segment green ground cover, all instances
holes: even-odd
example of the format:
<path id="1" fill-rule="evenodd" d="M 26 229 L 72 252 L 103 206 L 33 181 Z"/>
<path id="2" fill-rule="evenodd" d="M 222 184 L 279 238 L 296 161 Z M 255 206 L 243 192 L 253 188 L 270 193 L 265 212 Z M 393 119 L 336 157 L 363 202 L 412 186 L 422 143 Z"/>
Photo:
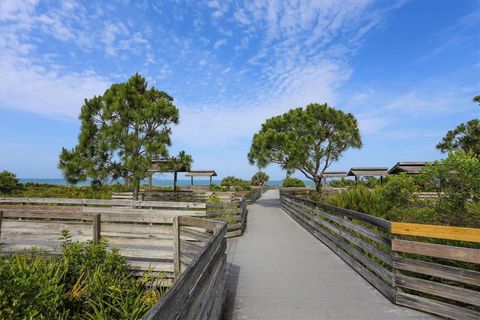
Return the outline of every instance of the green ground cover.
<path id="1" fill-rule="evenodd" d="M 126 259 L 115 250 L 107 250 L 107 243 L 103 241 L 98 244 L 90 242 L 84 243 L 72 242 L 68 232 L 64 232 L 61 256 L 50 256 L 36 250 L 31 250 L 13 255 L 0 257 L 0 319 L 103 319 L 141 319 L 163 294 L 165 290 L 150 285 L 161 280 L 160 276 L 155 276 L 150 272 L 139 278 L 130 273 Z"/>

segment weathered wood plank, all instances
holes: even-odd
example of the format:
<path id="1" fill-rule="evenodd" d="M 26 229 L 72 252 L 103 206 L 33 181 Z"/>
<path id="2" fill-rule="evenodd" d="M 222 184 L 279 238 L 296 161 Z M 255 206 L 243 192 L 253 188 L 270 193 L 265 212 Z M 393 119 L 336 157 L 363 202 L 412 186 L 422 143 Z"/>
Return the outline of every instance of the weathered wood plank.
<path id="1" fill-rule="evenodd" d="M 469 304 L 480 306 L 480 293 L 477 291 L 467 289 L 431 281 L 407 276 L 401 274 L 397 274 L 395 278 L 395 284 L 401 287 L 417 291 L 426 293 L 445 298 L 458 301 Z"/>
<path id="2" fill-rule="evenodd" d="M 464 320 L 476 320 L 480 319 L 480 312 L 478 312 L 457 306 L 442 302 L 426 298 L 404 293 L 400 292 L 397 292 L 396 303 L 400 305 L 420 310 L 453 319 Z"/>
<path id="3" fill-rule="evenodd" d="M 475 242 L 480 242 L 480 229 L 474 228 L 469 228 L 446 226 L 422 224 L 406 223 L 392 222 L 391 233 L 394 234 L 416 236 L 444 239 L 464 241 Z"/>
<path id="4" fill-rule="evenodd" d="M 423 243 L 405 240 L 393 239 L 392 242 L 392 249 L 393 251 L 409 253 L 423 255 L 433 257 L 456 260 L 460 261 L 469 262 L 480 264 L 480 250 L 476 249 L 460 247 L 456 247 L 445 245 L 436 244 L 428 243 Z"/>
<path id="5" fill-rule="evenodd" d="M 459 282 L 467 284 L 475 285 L 480 286 L 480 272 L 448 266 L 434 263 L 416 260 L 398 256 L 394 258 L 394 266 L 396 269 L 408 271 L 422 274 Z"/>
<path id="6" fill-rule="evenodd" d="M 84 205 L 116 206 L 146 207 L 157 208 L 161 207 L 166 208 L 206 208 L 206 204 L 197 202 L 176 202 L 154 201 L 128 200 L 91 199 L 78 199 L 56 198 L 23 198 L 5 197 L 0 199 L 0 203 L 27 203 L 50 204 L 61 204 Z"/>
<path id="7" fill-rule="evenodd" d="M 98 244 L 101 238 L 101 214 L 97 213 L 95 215 L 94 213 L 92 217 L 93 219 L 92 227 L 93 233 L 93 242 Z"/>
<path id="8" fill-rule="evenodd" d="M 294 212 L 294 211 L 287 207 L 283 207 L 286 212 L 296 221 L 301 225 L 309 232 L 322 242 L 341 258 L 370 283 L 386 297 L 391 301 L 394 301 L 395 294 L 395 290 L 391 288 L 388 284 L 383 281 L 356 260 L 345 252 L 339 248 L 339 246 L 332 241 L 327 237 L 327 231 L 319 229 L 317 230 L 313 228 L 299 218 Z"/>
<path id="9" fill-rule="evenodd" d="M 322 227 L 327 229 L 334 234 L 343 238 L 351 242 L 360 247 L 384 262 L 389 265 L 392 265 L 393 261 L 392 256 L 384 251 L 354 235 L 333 225 L 329 222 L 316 216 L 309 214 L 308 218 L 316 223 L 318 226 L 314 225 L 310 225 L 317 230 Z M 297 212 L 303 216 L 308 215 L 308 212 L 298 210 Z M 296 210 L 295 208 L 291 207 L 292 210 Z"/>
<path id="10" fill-rule="evenodd" d="M 214 231 L 217 227 L 219 222 L 213 220 L 207 219 L 201 219 L 185 216 L 179 216 L 178 218 L 178 222 L 180 226 L 191 226 L 195 227 L 202 228 L 208 231 Z"/>
<path id="11" fill-rule="evenodd" d="M 180 244 L 180 227 L 179 218 L 178 216 L 173 218 L 173 249 L 174 271 L 174 281 L 176 281 L 181 273 L 180 256 L 181 254 L 180 249 L 181 251 Z"/>
<path id="12" fill-rule="evenodd" d="M 226 224 L 222 223 L 222 227 L 217 232 L 214 237 L 212 237 L 202 251 L 192 262 L 181 275 L 180 277 L 174 285 L 149 312 L 145 318 L 146 320 L 161 319 L 174 319 L 181 308 L 188 306 L 185 302 L 198 280 L 213 260 L 220 255 L 224 255 L 224 250 L 221 249 L 226 245 L 225 242 L 224 237 L 226 233 Z"/>
<path id="13" fill-rule="evenodd" d="M 347 209 L 341 208 L 326 204 L 317 202 L 311 200 L 289 195 L 285 195 L 285 197 L 308 203 L 323 209 L 340 215 L 345 216 L 362 221 L 369 223 L 378 227 L 385 231 L 390 232 L 390 221 L 376 217 L 363 213 Z"/>
<path id="14" fill-rule="evenodd" d="M 326 212 L 306 205 L 296 201 L 292 201 L 297 203 L 302 206 L 303 209 L 308 210 L 312 210 L 313 213 L 323 216 L 334 222 L 354 231 L 359 233 L 373 241 L 386 247 L 390 247 L 391 243 L 390 239 L 375 232 L 365 227 L 358 225 L 354 223 L 349 220 L 347 220 L 343 217 L 338 217 Z"/>

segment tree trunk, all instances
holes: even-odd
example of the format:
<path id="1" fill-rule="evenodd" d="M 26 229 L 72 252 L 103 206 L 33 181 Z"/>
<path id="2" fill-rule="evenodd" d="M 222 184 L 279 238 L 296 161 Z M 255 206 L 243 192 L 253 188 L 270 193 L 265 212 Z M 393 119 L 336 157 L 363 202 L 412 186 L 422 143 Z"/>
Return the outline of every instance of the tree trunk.
<path id="1" fill-rule="evenodd" d="M 322 180 L 321 177 L 316 176 L 314 179 L 316 191 L 319 192 L 320 192 L 322 187 L 322 182 L 321 184 Z"/>
<path id="2" fill-rule="evenodd" d="M 134 182 L 134 189 L 133 196 L 134 200 L 138 200 L 139 192 L 140 180 L 135 179 Z"/>

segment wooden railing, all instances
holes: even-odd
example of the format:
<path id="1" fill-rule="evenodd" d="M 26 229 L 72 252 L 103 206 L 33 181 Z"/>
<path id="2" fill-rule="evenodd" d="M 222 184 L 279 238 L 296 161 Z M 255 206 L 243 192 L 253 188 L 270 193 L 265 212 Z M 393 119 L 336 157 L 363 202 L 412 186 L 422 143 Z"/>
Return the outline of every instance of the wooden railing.
<path id="1" fill-rule="evenodd" d="M 393 273 L 392 269 L 393 259 L 390 248 L 391 241 L 388 236 L 391 222 L 354 211 L 337 208 L 287 194 L 282 191 L 281 196 L 281 203 L 284 210 L 295 220 L 314 236 L 319 239 L 390 300 L 394 302 L 395 291 L 393 287 Z"/>
<path id="2" fill-rule="evenodd" d="M 392 222 L 391 231 L 393 236 L 392 247 L 394 255 L 395 284 L 397 289 L 395 303 L 409 307 L 455 319 L 480 319 L 480 245 L 472 245 L 480 242 L 480 229 Z M 444 244 L 434 243 L 432 239 L 439 239 L 450 240 L 448 245 Z"/>
<path id="3" fill-rule="evenodd" d="M 63 230 L 69 230 L 72 241 L 85 241 L 89 240 L 98 241 L 103 238 L 108 241 L 110 248 L 118 248 L 120 254 L 124 255 L 134 271 L 140 274 L 152 267 L 153 272 L 160 272 L 164 274 L 166 285 L 171 284 L 174 275 L 173 262 L 173 231 L 172 226 L 174 218 L 178 216 L 195 216 L 204 218 L 206 214 L 206 203 L 168 202 L 157 202 L 122 200 L 74 199 L 36 198 L 0 198 L 0 210 L 2 214 L 0 221 L 0 253 L 7 254 L 13 253 L 19 250 L 40 247 L 45 251 L 53 253 L 58 252 L 61 244 L 60 237 Z"/>
<path id="4" fill-rule="evenodd" d="M 226 258 L 225 252 L 226 246 L 225 236 L 228 228 L 224 222 L 180 216 L 174 220 L 174 255 L 176 279 L 173 285 L 169 290 L 150 311 L 144 319 L 148 320 L 161 319 L 220 319 L 226 292 L 226 274 L 225 270 Z M 209 233 L 199 232 L 199 229 L 205 230 Z M 189 261 L 184 268 L 182 263 Z"/>
<path id="5" fill-rule="evenodd" d="M 247 209 L 247 205 L 252 203 L 259 199 L 260 197 L 268 188 L 266 185 L 255 189 L 243 195 L 236 200 L 232 201 L 224 201 L 216 203 L 207 203 L 207 218 L 226 222 L 228 227 L 226 237 L 228 238 L 242 235 L 246 225 L 246 220 L 248 211 Z"/>
<path id="6" fill-rule="evenodd" d="M 283 191 L 281 195 L 281 203 L 284 210 L 310 233 L 321 241 L 347 263 L 393 303 L 455 319 L 480 319 L 480 244 L 480 229 L 398 223 L 392 222 L 362 213 L 325 204 L 292 195 Z M 443 239 L 450 242 L 446 244 L 431 243 L 436 239 Z M 424 237 L 428 242 L 422 241 Z"/>

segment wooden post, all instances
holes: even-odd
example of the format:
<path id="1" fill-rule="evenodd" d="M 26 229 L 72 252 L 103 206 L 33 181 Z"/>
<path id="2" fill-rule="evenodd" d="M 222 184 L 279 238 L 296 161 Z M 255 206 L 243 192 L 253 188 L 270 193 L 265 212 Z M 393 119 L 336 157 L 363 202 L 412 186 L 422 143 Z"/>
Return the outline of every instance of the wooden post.
<path id="1" fill-rule="evenodd" d="M 101 215 L 100 213 L 97 213 L 93 214 L 93 242 L 97 244 L 100 241 L 101 237 Z"/>
<path id="2" fill-rule="evenodd" d="M 180 252 L 180 227 L 178 219 L 178 215 L 173 218 L 173 251 L 174 273 L 174 281 L 176 281 L 180 275 L 181 271 Z"/>
<path id="3" fill-rule="evenodd" d="M 191 176 L 191 186 L 193 186 L 193 176 Z"/>
<path id="4" fill-rule="evenodd" d="M 1 231 L 3 216 L 3 211 L 0 211 L 0 239 L 1 237 Z"/>
<path id="5" fill-rule="evenodd" d="M 212 183 L 212 176 L 210 176 L 209 180 L 209 184 L 211 187 Z"/>
<path id="6" fill-rule="evenodd" d="M 174 175 L 174 187 L 173 185 L 174 192 L 176 191 L 177 177 L 177 173 L 175 170 Z"/>
<path id="7" fill-rule="evenodd" d="M 153 174 L 149 176 L 149 189 L 152 190 L 152 178 Z"/>

